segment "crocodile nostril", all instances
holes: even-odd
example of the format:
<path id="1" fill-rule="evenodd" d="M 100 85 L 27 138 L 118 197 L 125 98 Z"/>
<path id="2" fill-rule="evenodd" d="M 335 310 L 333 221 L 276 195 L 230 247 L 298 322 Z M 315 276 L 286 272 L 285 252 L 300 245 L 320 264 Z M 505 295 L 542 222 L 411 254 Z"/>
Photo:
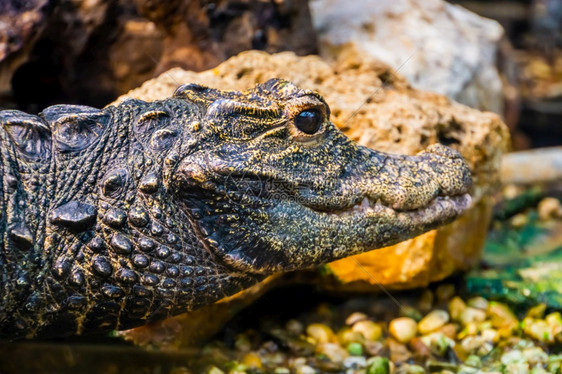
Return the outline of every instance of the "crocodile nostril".
<path id="1" fill-rule="evenodd" d="M 462 158 L 457 159 L 450 159 L 445 162 L 445 166 L 440 170 L 436 170 L 441 191 L 441 195 L 460 195 L 468 192 L 472 186 L 472 177 L 468 166 Z"/>

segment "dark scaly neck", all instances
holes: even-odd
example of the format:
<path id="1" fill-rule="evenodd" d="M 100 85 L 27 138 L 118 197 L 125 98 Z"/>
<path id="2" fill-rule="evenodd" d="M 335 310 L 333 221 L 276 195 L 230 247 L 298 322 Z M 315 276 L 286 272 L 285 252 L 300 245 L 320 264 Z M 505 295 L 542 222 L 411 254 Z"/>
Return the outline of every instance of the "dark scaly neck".
<path id="1" fill-rule="evenodd" d="M 0 264 L 2 275 L 0 286 L 2 291 L 2 300 L 0 304 L 0 321 L 4 321 L 10 313 L 34 288 L 36 276 L 45 266 L 47 259 L 44 252 L 45 228 L 45 213 L 48 208 L 50 193 L 47 177 L 52 170 L 52 162 L 48 160 L 36 161 L 27 159 L 18 152 L 9 137 L 0 126 L 0 176 L 2 180 L 0 184 L 0 217 L 1 249 Z M 17 330 L 20 321 L 15 320 L 13 324 Z"/>

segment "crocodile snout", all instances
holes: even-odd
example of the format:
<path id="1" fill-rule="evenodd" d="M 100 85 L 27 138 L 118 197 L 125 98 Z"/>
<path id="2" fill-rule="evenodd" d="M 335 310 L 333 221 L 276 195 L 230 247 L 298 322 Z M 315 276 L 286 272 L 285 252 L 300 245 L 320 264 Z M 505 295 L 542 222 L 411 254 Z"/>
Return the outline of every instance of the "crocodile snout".
<path id="1" fill-rule="evenodd" d="M 463 195 L 469 192 L 472 185 L 471 173 L 467 164 L 459 152 L 438 143 L 430 146 L 425 150 L 414 156 L 385 155 L 382 161 L 382 166 L 376 172 L 372 186 L 368 193 L 369 200 L 380 202 L 385 205 L 399 211 L 417 210 L 426 207 L 435 199 L 439 197 L 450 197 Z M 377 162 L 381 162 L 380 154 L 376 154 Z"/>
<path id="2" fill-rule="evenodd" d="M 440 144 L 435 144 L 428 147 L 422 154 L 422 159 L 425 154 L 425 159 L 432 169 L 439 184 L 439 194 L 443 196 L 454 196 L 468 193 L 472 186 L 472 179 L 470 170 L 462 155 L 458 151 Z"/>

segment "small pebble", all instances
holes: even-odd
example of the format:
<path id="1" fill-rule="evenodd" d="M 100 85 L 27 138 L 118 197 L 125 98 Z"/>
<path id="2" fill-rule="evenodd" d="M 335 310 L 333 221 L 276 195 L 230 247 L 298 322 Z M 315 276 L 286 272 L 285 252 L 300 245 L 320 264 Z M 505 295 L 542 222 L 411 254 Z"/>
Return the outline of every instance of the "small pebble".
<path id="1" fill-rule="evenodd" d="M 456 296 L 454 297 L 453 297 L 449 303 L 448 307 L 450 316 L 451 316 L 452 320 L 457 321 L 459 320 L 462 313 L 466 307 L 465 303 L 460 297 Z"/>
<path id="2" fill-rule="evenodd" d="M 542 303 L 541 303 L 529 309 L 526 315 L 526 317 L 539 319 L 543 318 L 546 310 L 546 304 Z"/>
<path id="3" fill-rule="evenodd" d="M 534 347 L 530 348 L 524 349 L 522 353 L 525 360 L 527 362 L 531 365 L 542 365 L 546 364 L 548 360 L 548 356 L 546 352 L 544 352 L 541 348 L 537 347 Z"/>
<path id="4" fill-rule="evenodd" d="M 476 368 L 480 368 L 482 364 L 481 358 L 479 356 L 475 355 L 472 355 L 468 356 L 464 363 L 469 366 Z"/>
<path id="5" fill-rule="evenodd" d="M 347 346 L 347 350 L 350 355 L 355 356 L 361 356 L 363 353 L 363 348 L 361 344 L 360 343 L 352 342 Z"/>
<path id="6" fill-rule="evenodd" d="M 378 341 L 367 341 L 363 343 L 365 350 L 368 355 L 373 356 L 380 355 L 384 348 L 384 344 L 382 342 Z"/>
<path id="7" fill-rule="evenodd" d="M 529 369 L 528 364 L 524 363 L 512 363 L 506 365 L 505 372 L 507 374 L 527 374 L 529 373 Z"/>
<path id="8" fill-rule="evenodd" d="M 462 312 L 459 319 L 462 324 L 465 325 L 470 324 L 468 323 L 482 322 L 486 320 L 486 313 L 484 310 L 471 307 L 466 307 Z"/>
<path id="9" fill-rule="evenodd" d="M 514 198 L 521 193 L 520 188 L 517 186 L 513 184 L 509 184 L 505 186 L 504 185 L 503 192 L 505 199 L 512 199 Z"/>
<path id="10" fill-rule="evenodd" d="M 558 326 L 562 325 L 562 316 L 560 312 L 555 312 L 548 314 L 545 318 L 546 323 L 552 326 Z"/>
<path id="11" fill-rule="evenodd" d="M 459 368 L 458 372 L 462 374 L 477 374 L 481 373 L 478 369 L 467 365 L 461 364 Z M 493 372 L 486 372 L 486 374 L 495 374 L 497 373 Z M 496 374 L 503 374 L 504 373 L 499 372 L 499 373 Z"/>
<path id="12" fill-rule="evenodd" d="M 347 358 L 343 361 L 343 365 L 345 368 L 352 369 L 350 368 L 357 369 L 361 369 L 366 367 L 367 365 L 367 361 L 365 357 L 359 356 L 353 356 Z"/>
<path id="13" fill-rule="evenodd" d="M 478 309 L 485 310 L 488 308 L 489 302 L 484 298 L 479 296 L 469 299 L 466 303 L 468 307 L 476 308 Z"/>
<path id="14" fill-rule="evenodd" d="M 367 361 L 367 374 L 389 374 L 390 372 L 390 367 L 388 359 L 384 357 L 373 357 L 368 360 Z"/>
<path id="15" fill-rule="evenodd" d="M 286 323 L 285 328 L 289 333 L 296 335 L 302 334 L 304 331 L 304 326 L 300 321 L 293 319 L 291 319 Z"/>
<path id="16" fill-rule="evenodd" d="M 400 374 L 424 374 L 426 373 L 425 369 L 421 366 L 417 365 L 413 365 L 405 364 L 395 373 Z"/>
<path id="17" fill-rule="evenodd" d="M 416 337 L 411 340 L 409 344 L 415 356 L 419 358 L 426 358 L 431 356 L 431 352 L 430 348 L 426 345 L 422 339 L 418 337 Z"/>
<path id="18" fill-rule="evenodd" d="M 539 341 L 549 343 L 554 343 L 554 337 L 551 326 L 549 326 L 547 322 L 543 320 L 526 317 L 523 321 L 523 330 L 525 334 Z"/>
<path id="19" fill-rule="evenodd" d="M 316 373 L 315 369 L 307 365 L 302 365 L 297 368 L 295 372 L 297 374 L 314 374 Z"/>
<path id="20" fill-rule="evenodd" d="M 520 213 L 521 214 L 517 214 L 510 219 L 510 223 L 512 227 L 516 229 L 524 227 L 527 223 L 528 222 L 528 218 L 526 214 Z"/>
<path id="21" fill-rule="evenodd" d="M 424 335 L 434 331 L 438 329 L 444 325 L 449 322 L 449 315 L 446 311 L 437 309 L 438 310 L 434 310 L 428 314 L 418 323 L 417 328 L 420 334 Z"/>
<path id="22" fill-rule="evenodd" d="M 306 364 L 306 358 L 304 357 L 294 357 L 296 358 L 291 358 L 289 362 L 289 366 L 293 368 L 297 368 Z"/>
<path id="23" fill-rule="evenodd" d="M 421 341 L 422 340 L 426 346 L 428 346 L 432 353 L 438 356 L 443 356 L 449 347 L 456 345 L 454 341 L 446 337 L 442 333 L 436 332 L 427 335 L 421 337 Z"/>
<path id="24" fill-rule="evenodd" d="M 367 320 L 368 318 L 366 314 L 359 312 L 354 312 L 347 317 L 345 323 L 347 324 L 345 325 L 351 326 L 360 321 Z"/>
<path id="25" fill-rule="evenodd" d="M 451 339 L 455 339 L 457 335 L 457 324 L 451 323 L 447 323 L 438 330 L 438 331 L 442 333 L 447 337 Z"/>
<path id="26" fill-rule="evenodd" d="M 479 336 L 468 336 L 461 341 L 460 344 L 462 348 L 466 353 L 470 354 L 474 353 L 485 343 L 485 339 L 483 337 Z"/>
<path id="27" fill-rule="evenodd" d="M 336 342 L 337 340 L 336 336 L 333 331 L 329 326 L 322 324 L 318 323 L 314 323 L 309 325 L 306 329 L 307 335 L 311 338 L 317 343 L 321 343 Z"/>
<path id="28" fill-rule="evenodd" d="M 206 373 L 209 374 L 225 374 L 225 372 L 220 369 L 219 368 L 215 366 L 211 366 L 207 371 Z"/>
<path id="29" fill-rule="evenodd" d="M 380 339 L 382 335 L 382 329 L 380 325 L 372 321 L 367 320 L 363 320 L 354 324 L 352 328 L 353 331 L 361 334 L 364 338 L 368 340 L 373 341 Z"/>
<path id="30" fill-rule="evenodd" d="M 520 363 L 524 362 L 524 358 L 522 352 L 518 350 L 514 350 L 507 352 L 502 355 L 500 360 L 502 364 L 506 365 L 516 363 Z"/>
<path id="31" fill-rule="evenodd" d="M 449 373 L 455 373 L 458 369 L 457 365 L 446 362 L 443 362 L 431 360 L 426 363 L 426 366 L 429 372 L 433 373 L 437 372 L 443 374 L 448 372 Z"/>
<path id="32" fill-rule="evenodd" d="M 519 324 L 518 319 L 508 306 L 502 303 L 496 302 L 490 302 L 488 307 L 487 312 L 491 320 L 492 327 L 499 328 L 509 327 Z"/>
<path id="33" fill-rule="evenodd" d="M 247 335 L 243 334 L 239 334 L 236 338 L 234 343 L 235 347 L 238 351 L 245 352 L 249 352 L 251 349 L 251 344 L 249 339 Z"/>
<path id="34" fill-rule="evenodd" d="M 260 369 L 262 368 L 262 362 L 260 357 L 257 353 L 253 352 L 250 352 L 245 355 L 244 356 L 241 363 L 249 368 Z"/>
<path id="35" fill-rule="evenodd" d="M 556 198 L 550 197 L 546 197 L 539 202 L 537 210 L 540 219 L 545 221 L 562 217 L 562 208 L 560 200 Z"/>
<path id="36" fill-rule="evenodd" d="M 339 330 L 337 334 L 337 338 L 339 342 L 342 346 L 346 346 L 348 344 L 352 342 L 362 342 L 366 339 L 365 338 L 360 332 L 356 331 L 355 331 L 351 328 L 347 326 L 345 326 Z"/>
<path id="37" fill-rule="evenodd" d="M 561 313 L 557 312 L 552 312 L 554 313 L 551 313 L 545 317 L 545 321 L 551 328 L 552 334 L 560 341 L 561 341 L 562 335 L 562 317 Z"/>
<path id="38" fill-rule="evenodd" d="M 349 356 L 348 352 L 338 344 L 334 343 L 322 343 L 317 346 L 316 352 L 325 356 L 333 362 L 339 363 Z"/>
<path id="39" fill-rule="evenodd" d="M 479 331 L 479 328 L 477 323 L 468 323 L 464 328 L 457 336 L 458 339 L 463 339 L 464 337 L 477 335 Z"/>
<path id="40" fill-rule="evenodd" d="M 433 306 L 434 298 L 434 296 L 431 290 L 427 289 L 422 292 L 422 293 L 418 301 L 418 307 L 422 312 L 426 313 L 430 311 Z"/>
<path id="41" fill-rule="evenodd" d="M 490 342 L 484 342 L 484 344 L 478 348 L 477 353 L 480 356 L 485 356 L 489 354 L 494 348 L 494 345 Z"/>
<path id="42" fill-rule="evenodd" d="M 496 343 L 500 341 L 500 336 L 497 330 L 493 329 L 486 329 L 481 331 L 481 335 L 483 339 L 484 339 L 488 342 Z"/>
<path id="43" fill-rule="evenodd" d="M 406 345 L 402 344 L 397 341 L 392 339 L 387 339 L 388 347 L 390 351 L 390 360 L 395 363 L 402 363 L 407 361 L 411 359 L 412 354 L 409 350 Z"/>
<path id="44" fill-rule="evenodd" d="M 407 317 L 400 317 L 391 321 L 389 325 L 389 331 L 392 336 L 396 338 L 399 342 L 404 343 L 408 342 L 416 335 L 417 331 L 417 325 L 416 321 L 411 318 Z"/>

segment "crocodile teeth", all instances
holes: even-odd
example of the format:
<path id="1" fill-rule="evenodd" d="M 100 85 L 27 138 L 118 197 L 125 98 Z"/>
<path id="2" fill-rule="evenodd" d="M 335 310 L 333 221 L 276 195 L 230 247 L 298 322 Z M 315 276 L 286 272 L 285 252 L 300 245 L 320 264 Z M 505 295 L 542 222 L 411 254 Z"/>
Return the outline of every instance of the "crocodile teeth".
<path id="1" fill-rule="evenodd" d="M 375 203 L 367 197 L 364 197 L 360 202 L 349 208 L 339 211 L 330 212 L 330 214 L 338 215 L 339 216 L 343 216 L 356 213 L 364 213 L 371 210 L 376 210 L 378 209 L 389 208 L 382 203 L 381 199 L 377 199 Z"/>
<path id="2" fill-rule="evenodd" d="M 367 197 L 364 197 L 360 202 L 349 208 L 337 211 L 327 212 L 328 214 L 341 217 L 357 214 L 363 214 L 374 211 L 381 212 L 385 210 L 396 212 L 401 212 L 401 211 L 385 205 L 380 198 L 375 201 L 371 200 Z M 439 196 L 433 199 L 426 207 L 405 211 L 411 214 L 419 214 L 431 206 L 446 204 L 452 204 L 459 207 L 466 205 L 471 205 L 465 201 L 463 201 L 470 198 L 464 198 L 465 195 L 462 196 L 457 196 L 453 197 L 449 196 Z"/>
<path id="3" fill-rule="evenodd" d="M 364 197 L 362 201 L 360 207 L 361 205 L 361 208 L 365 209 L 369 207 L 370 205 L 369 199 L 366 197 Z"/>

